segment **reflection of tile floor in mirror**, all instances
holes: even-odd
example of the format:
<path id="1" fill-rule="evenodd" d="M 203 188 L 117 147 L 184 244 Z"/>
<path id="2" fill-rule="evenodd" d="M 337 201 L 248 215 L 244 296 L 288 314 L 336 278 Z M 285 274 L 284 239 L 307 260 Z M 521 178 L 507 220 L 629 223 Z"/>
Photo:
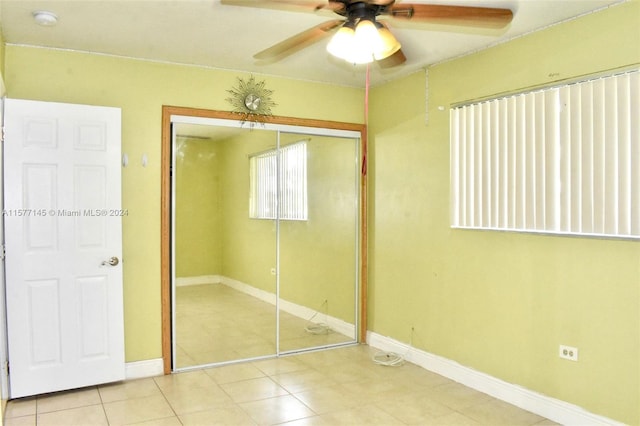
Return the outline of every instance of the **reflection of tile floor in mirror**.
<path id="1" fill-rule="evenodd" d="M 204 284 L 177 287 L 176 298 L 176 359 L 178 368 L 275 354 L 276 325 L 275 306 L 222 284 Z M 352 341 L 352 337 L 346 336 L 334 331 L 327 334 L 310 334 L 304 329 L 309 323 L 307 318 L 300 318 L 282 311 L 280 317 L 280 352 L 286 351 Z M 323 314 L 318 314 L 313 321 L 322 321 Z"/>
<path id="2" fill-rule="evenodd" d="M 332 425 L 551 425 L 555 423 L 408 363 L 398 367 L 382 367 L 371 362 L 372 349 L 364 345 L 359 345 L 272 359 L 229 365 L 152 378 L 142 379 L 23 399 L 9 401 L 5 415 L 5 426 L 22 426 L 121 425 L 132 424 L 162 426 L 199 425 Z"/>

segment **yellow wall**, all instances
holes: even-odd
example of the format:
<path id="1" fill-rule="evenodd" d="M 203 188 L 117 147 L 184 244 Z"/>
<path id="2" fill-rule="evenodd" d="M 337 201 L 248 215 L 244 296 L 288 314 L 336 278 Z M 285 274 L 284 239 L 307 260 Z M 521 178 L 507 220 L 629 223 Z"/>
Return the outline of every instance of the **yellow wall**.
<path id="1" fill-rule="evenodd" d="M 223 245 L 224 247 L 222 265 L 224 275 L 270 293 L 276 293 L 276 277 L 270 273 L 276 265 L 276 226 L 273 220 L 249 220 L 249 204 L 248 191 L 250 179 L 248 158 L 251 154 L 276 148 L 276 132 L 256 129 L 244 135 L 225 141 L 224 148 L 223 174 L 224 178 L 222 214 L 225 222 L 222 232 Z"/>
<path id="2" fill-rule="evenodd" d="M 249 219 L 249 155 L 276 148 L 276 132 L 257 128 L 238 137 L 219 141 L 189 141 L 178 153 L 176 171 L 177 188 L 176 195 L 176 268 L 178 277 L 220 274 L 268 292 L 275 293 L 275 278 L 270 272 L 276 265 L 276 225 L 274 220 Z M 283 145 L 307 138 L 309 218 L 305 221 L 280 221 L 280 269 L 281 297 L 286 300 L 334 316 L 351 323 L 355 321 L 355 292 L 358 183 L 357 145 L 353 139 L 288 134 L 283 134 L 280 141 Z"/>
<path id="3" fill-rule="evenodd" d="M 237 77 L 248 78 L 246 73 L 155 63 L 108 56 L 7 45 L 5 52 L 5 81 L 9 97 L 27 99 L 122 107 L 122 151 L 130 156 L 129 166 L 122 170 L 123 208 L 128 209 L 129 215 L 123 219 L 123 251 L 126 357 L 127 362 L 158 358 L 161 354 L 160 275 L 160 164 L 161 142 L 161 108 L 163 104 L 226 110 L 232 109 L 225 100 L 228 96 L 227 90 L 237 85 Z M 363 90 L 269 77 L 265 79 L 267 87 L 274 91 L 273 99 L 279 104 L 273 111 L 277 115 L 340 121 L 362 122 Z M 308 94 L 317 101 L 310 103 L 300 99 L 299 92 Z M 148 154 L 148 165 L 144 169 L 139 162 L 143 154 Z"/>
<path id="4" fill-rule="evenodd" d="M 281 291 L 282 298 L 354 324 L 355 318 L 355 301 L 356 253 L 358 185 L 359 172 L 356 157 L 357 149 L 353 139 L 312 136 L 308 143 L 308 221 L 282 221 L 280 225 Z"/>
<path id="5" fill-rule="evenodd" d="M 449 228 L 449 105 L 457 103 L 640 63 L 640 2 L 635 1 L 583 17 L 429 69 L 428 125 L 426 121 L 425 72 L 418 73 L 371 90 L 370 136 L 373 151 L 371 168 L 370 303 L 369 328 L 504 380 L 583 407 L 588 410 L 629 424 L 640 424 L 640 243 L 631 241 L 453 229 Z M 558 358 L 559 344 L 579 347 L 580 360 L 575 363 Z"/>
<path id="6" fill-rule="evenodd" d="M 208 140 L 183 138 L 177 138 L 175 160 L 175 265 L 175 276 L 180 278 L 221 274 L 222 244 L 220 235 L 223 226 L 220 209 L 221 198 L 220 191 L 221 178 L 220 167 L 219 143 Z"/>

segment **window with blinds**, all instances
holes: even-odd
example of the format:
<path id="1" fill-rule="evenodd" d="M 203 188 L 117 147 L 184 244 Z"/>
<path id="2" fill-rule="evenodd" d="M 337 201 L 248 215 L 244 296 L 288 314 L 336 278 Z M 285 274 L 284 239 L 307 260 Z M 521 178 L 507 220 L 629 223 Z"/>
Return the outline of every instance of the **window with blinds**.
<path id="1" fill-rule="evenodd" d="M 634 71 L 626 73 L 453 108 L 450 112 L 451 222 L 453 227 L 640 238 L 640 72 Z"/>
<path id="2" fill-rule="evenodd" d="M 276 219 L 276 213 L 279 206 L 279 218 L 285 220 L 307 220 L 308 215 L 307 200 L 307 145 L 306 140 L 282 147 L 278 150 L 270 150 L 249 157 L 250 175 L 250 218 L 263 219 Z M 278 152 L 280 157 L 278 165 Z"/>

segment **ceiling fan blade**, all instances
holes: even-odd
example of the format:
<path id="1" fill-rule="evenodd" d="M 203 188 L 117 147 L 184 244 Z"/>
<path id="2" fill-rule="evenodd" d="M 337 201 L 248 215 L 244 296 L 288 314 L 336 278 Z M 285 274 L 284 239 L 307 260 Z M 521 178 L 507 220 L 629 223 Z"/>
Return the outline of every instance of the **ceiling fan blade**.
<path id="1" fill-rule="evenodd" d="M 322 10 L 335 11 L 341 10 L 345 8 L 345 4 L 339 1 L 331 0 L 261 0 L 221 0 L 221 4 L 225 5 L 250 7 L 272 9 L 299 12 L 314 12 Z"/>
<path id="2" fill-rule="evenodd" d="M 393 54 L 386 58 L 377 61 L 378 66 L 382 68 L 389 68 L 394 67 L 400 65 L 406 61 L 406 57 L 401 49 Z"/>
<path id="3" fill-rule="evenodd" d="M 261 60 L 267 60 L 280 59 L 289 55 L 313 43 L 318 41 L 327 36 L 335 29 L 341 26 L 345 21 L 341 19 L 338 19 L 325 22 L 295 35 L 264 50 L 255 54 L 253 58 Z"/>
<path id="4" fill-rule="evenodd" d="M 415 4 L 401 4 L 391 4 L 383 13 L 396 18 L 428 23 L 479 27 L 494 28 L 501 28 L 509 24 L 513 18 L 513 13 L 510 9 L 445 5 Z"/>

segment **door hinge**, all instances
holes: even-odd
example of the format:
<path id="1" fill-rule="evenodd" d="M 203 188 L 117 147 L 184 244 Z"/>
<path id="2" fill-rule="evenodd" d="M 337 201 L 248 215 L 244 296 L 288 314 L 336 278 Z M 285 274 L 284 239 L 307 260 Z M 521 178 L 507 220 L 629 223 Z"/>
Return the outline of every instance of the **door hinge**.
<path id="1" fill-rule="evenodd" d="M 3 143 L 5 139 L 5 128 L 3 125 L 2 128 L 0 135 L 0 142 L 2 142 Z"/>
<path id="2" fill-rule="evenodd" d="M 7 375 L 9 375 L 10 367 L 9 361 L 6 361 L 6 371 Z"/>
<path id="3" fill-rule="evenodd" d="M 5 244 L 2 244 L 0 248 L 0 260 L 4 261 L 6 257 L 6 248 Z"/>

